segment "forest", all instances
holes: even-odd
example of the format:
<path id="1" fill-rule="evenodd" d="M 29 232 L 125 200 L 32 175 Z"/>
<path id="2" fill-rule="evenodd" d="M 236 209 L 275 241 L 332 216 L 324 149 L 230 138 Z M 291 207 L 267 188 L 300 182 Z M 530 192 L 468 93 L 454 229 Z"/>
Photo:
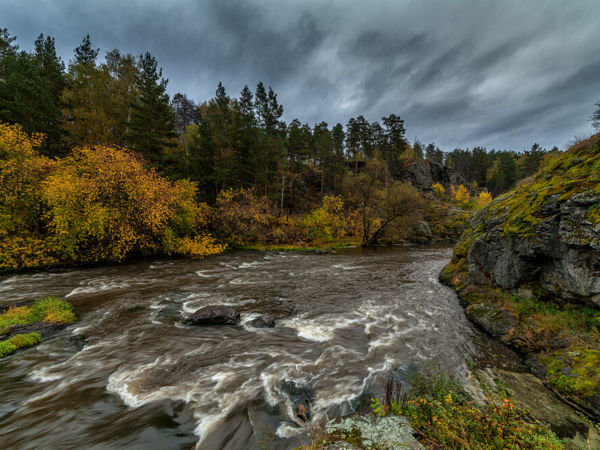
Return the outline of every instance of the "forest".
<path id="1" fill-rule="evenodd" d="M 527 152 L 488 150 L 481 147 L 444 152 L 433 143 L 408 142 L 403 118 L 393 113 L 371 123 L 361 115 L 331 126 L 324 121 L 311 125 L 295 119 L 287 123 L 282 120 L 284 110 L 274 89 L 259 82 L 253 91 L 246 85 L 237 98 L 230 96 L 220 82 L 213 98 L 198 104 L 181 92 L 169 97 L 166 79 L 157 61 L 149 52 L 134 56 L 115 49 L 106 53 L 102 61 L 89 35 L 85 36 L 67 64 L 58 56 L 54 38 L 40 34 L 32 52 L 22 51 L 7 29 L 0 30 L 0 153 L 1 223 L 2 269 L 12 269 L 103 261 L 118 261 L 132 255 L 176 255 L 201 256 L 221 251 L 225 246 L 282 245 L 301 247 L 346 242 L 368 245 L 412 239 L 456 239 L 468 211 L 487 202 L 533 173 L 559 149 L 546 150 L 535 144 Z M 435 176 L 419 186 L 405 175 L 422 168 L 431 173 L 451 173 L 451 179 L 437 180 Z"/>

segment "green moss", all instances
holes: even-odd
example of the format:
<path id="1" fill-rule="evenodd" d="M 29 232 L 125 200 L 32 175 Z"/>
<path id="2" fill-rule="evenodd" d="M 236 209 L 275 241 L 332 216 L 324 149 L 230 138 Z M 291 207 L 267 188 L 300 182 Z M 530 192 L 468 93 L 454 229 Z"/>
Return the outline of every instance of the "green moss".
<path id="1" fill-rule="evenodd" d="M 523 236 L 534 237 L 534 227 L 544 219 L 540 212 L 550 196 L 557 195 L 558 201 L 566 201 L 575 194 L 587 191 L 600 192 L 600 135 L 596 135 L 555 158 L 535 175 L 522 181 L 513 191 L 493 201 L 486 213 L 486 219 L 497 217 L 503 217 L 503 228 L 505 233 Z M 590 216 L 598 224 L 598 206 L 596 206 Z"/>
<path id="2" fill-rule="evenodd" d="M 63 300 L 53 297 L 37 300 L 32 304 L 27 306 L 15 307 L 10 308 L 0 315 L 0 334 L 6 333 L 10 327 L 17 325 L 26 325 L 38 322 L 61 323 L 71 323 L 75 321 L 75 316 L 69 303 Z"/>
<path id="3" fill-rule="evenodd" d="M 559 391 L 565 394 L 574 396 L 575 401 L 580 397 L 595 397 L 600 391 L 600 349 L 595 349 L 580 346 L 576 346 L 553 352 L 539 358 L 546 369 L 548 378 L 553 387 Z"/>
<path id="4" fill-rule="evenodd" d="M 38 333 L 33 332 L 26 334 L 18 334 L 11 337 L 1 342 L 0 343 L 0 358 L 7 356 L 13 353 L 18 349 L 23 348 L 30 347 L 37 344 L 41 342 L 42 338 Z"/>

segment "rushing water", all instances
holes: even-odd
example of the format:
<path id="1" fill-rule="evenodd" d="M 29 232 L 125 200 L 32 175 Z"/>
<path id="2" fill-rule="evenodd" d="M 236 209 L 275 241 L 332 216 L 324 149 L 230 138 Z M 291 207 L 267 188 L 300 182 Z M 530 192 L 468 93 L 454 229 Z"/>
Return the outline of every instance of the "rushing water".
<path id="1" fill-rule="evenodd" d="M 459 374 L 466 372 L 465 359 L 485 366 L 492 360 L 512 368 L 520 366 L 514 355 L 473 328 L 464 315 L 452 290 L 438 283 L 437 276 L 451 254 L 450 248 L 412 248 L 344 251 L 335 254 L 234 252 L 200 261 L 178 260 L 145 261 L 116 266 L 6 276 L 0 279 L 0 304 L 49 295 L 67 297 L 73 304 L 80 321 L 35 347 L 0 360 L 0 440 L 3 448 L 161 448 L 241 449 L 258 447 L 289 448 L 302 442 L 307 426 L 298 420 L 284 381 L 312 389 L 312 417 L 351 413 L 365 397 L 380 394 L 387 377 L 433 363 Z M 200 307 L 213 304 L 232 305 L 242 313 L 241 326 L 192 327 L 184 325 L 185 317 Z M 246 323 L 262 313 L 279 317 L 273 329 L 256 329 Z"/>

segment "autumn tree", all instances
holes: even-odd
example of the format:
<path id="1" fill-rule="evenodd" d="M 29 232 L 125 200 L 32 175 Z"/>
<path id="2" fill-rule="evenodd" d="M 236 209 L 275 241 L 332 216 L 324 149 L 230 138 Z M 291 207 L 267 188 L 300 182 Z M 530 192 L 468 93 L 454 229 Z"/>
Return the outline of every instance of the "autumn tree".
<path id="1" fill-rule="evenodd" d="M 421 205 L 421 197 L 414 187 L 397 181 L 386 184 L 385 180 L 389 177 L 384 163 L 376 160 L 367 161 L 365 170 L 358 174 L 348 177 L 346 190 L 349 194 L 349 199 L 360 211 L 362 222 L 362 241 L 364 246 L 369 246 L 375 244 L 388 228 L 392 227 L 403 219 L 406 226 L 412 225 L 420 215 Z"/>

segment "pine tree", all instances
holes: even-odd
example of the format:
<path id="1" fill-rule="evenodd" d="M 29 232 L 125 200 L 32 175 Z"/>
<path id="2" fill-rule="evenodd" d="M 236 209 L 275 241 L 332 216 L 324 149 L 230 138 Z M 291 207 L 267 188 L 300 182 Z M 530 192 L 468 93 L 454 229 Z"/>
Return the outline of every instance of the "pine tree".
<path id="1" fill-rule="evenodd" d="M 592 115 L 590 119 L 592 126 L 596 131 L 600 132 L 600 99 L 594 106 L 598 107 L 597 108 Z"/>
<path id="2" fill-rule="evenodd" d="M 156 59 L 148 53 L 139 56 L 138 65 L 138 72 L 136 78 L 136 89 L 138 93 L 138 98 L 132 105 L 132 115 L 127 138 L 134 149 L 139 152 L 156 166 L 161 167 L 164 158 L 163 149 L 176 145 L 174 114 L 169 102 L 169 97 L 166 91 L 168 80 L 162 78 L 162 69 L 159 69 Z"/>
<path id="3" fill-rule="evenodd" d="M 98 54 L 100 49 L 94 49 L 91 43 L 90 35 L 88 33 L 82 40 L 81 45 L 76 48 L 74 52 L 75 54 L 75 59 L 73 64 L 78 65 L 95 65 Z"/>
<path id="4" fill-rule="evenodd" d="M 254 97 L 247 85 L 241 91 L 239 99 L 235 104 L 236 112 L 239 122 L 236 139 L 240 154 L 241 168 L 239 175 L 240 179 L 241 186 L 253 186 L 255 181 L 255 174 L 258 162 L 256 160 L 256 133 L 257 121 L 254 109 Z"/>

